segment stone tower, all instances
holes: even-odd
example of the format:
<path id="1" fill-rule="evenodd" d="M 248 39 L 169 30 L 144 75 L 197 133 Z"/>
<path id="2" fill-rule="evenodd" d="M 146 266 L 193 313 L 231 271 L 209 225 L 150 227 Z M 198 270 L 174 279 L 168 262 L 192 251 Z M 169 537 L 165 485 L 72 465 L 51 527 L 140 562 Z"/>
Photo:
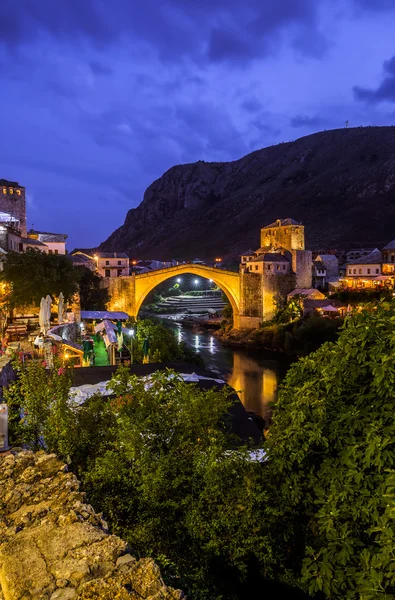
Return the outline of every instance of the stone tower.
<path id="1" fill-rule="evenodd" d="M 22 237 L 26 237 L 26 209 L 25 188 L 16 182 L 3 179 L 0 179 L 0 221 L 2 220 L 9 223 L 21 231 Z"/>
<path id="2" fill-rule="evenodd" d="M 285 219 L 279 219 L 273 223 L 262 228 L 261 231 L 261 248 L 281 248 L 288 251 L 301 250 L 305 250 L 304 230 L 304 226 L 300 223 L 290 218 Z"/>

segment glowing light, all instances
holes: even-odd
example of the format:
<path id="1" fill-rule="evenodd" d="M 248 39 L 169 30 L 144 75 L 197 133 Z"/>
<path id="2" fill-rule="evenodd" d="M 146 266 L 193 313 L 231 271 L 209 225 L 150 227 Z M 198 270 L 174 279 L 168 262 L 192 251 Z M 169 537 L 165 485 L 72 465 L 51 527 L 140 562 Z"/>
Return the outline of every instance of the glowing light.
<path id="1" fill-rule="evenodd" d="M 195 279 L 194 282 L 195 285 L 198 285 L 199 281 L 198 279 Z"/>
<path id="2" fill-rule="evenodd" d="M 131 329 L 128 331 L 129 335 L 134 336 L 135 332 L 135 330 L 133 329 Z"/>
<path id="3" fill-rule="evenodd" d="M 177 283 L 181 283 L 181 278 L 177 278 L 176 282 L 177 280 Z"/>

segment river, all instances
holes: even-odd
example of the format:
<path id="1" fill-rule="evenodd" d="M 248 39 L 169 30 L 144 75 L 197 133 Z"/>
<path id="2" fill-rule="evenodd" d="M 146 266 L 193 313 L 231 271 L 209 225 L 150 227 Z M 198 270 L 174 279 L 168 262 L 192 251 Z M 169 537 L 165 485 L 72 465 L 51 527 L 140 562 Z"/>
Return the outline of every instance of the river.
<path id="1" fill-rule="evenodd" d="M 263 417 L 266 423 L 270 423 L 271 409 L 270 404 L 276 400 L 279 383 L 284 376 L 289 365 L 280 360 L 273 360 L 272 356 L 263 351 L 237 348 L 224 345 L 217 337 L 207 333 L 196 333 L 182 326 L 179 322 L 175 322 L 175 314 L 171 320 L 164 319 L 162 323 L 174 331 L 179 342 L 183 341 L 197 351 L 203 359 L 206 368 L 225 380 L 231 386 L 236 390 L 246 410 L 251 411 Z"/>

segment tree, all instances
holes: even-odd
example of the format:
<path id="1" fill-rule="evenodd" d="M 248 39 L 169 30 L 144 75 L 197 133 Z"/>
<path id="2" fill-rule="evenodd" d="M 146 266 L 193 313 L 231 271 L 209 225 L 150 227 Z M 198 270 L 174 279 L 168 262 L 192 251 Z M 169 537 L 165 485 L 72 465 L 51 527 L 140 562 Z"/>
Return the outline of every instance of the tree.
<path id="1" fill-rule="evenodd" d="M 49 295 L 59 295 L 62 291 L 66 300 L 70 298 L 78 289 L 79 272 L 74 267 L 69 259 L 64 255 L 47 254 L 36 250 L 29 250 L 25 253 L 9 252 L 5 260 L 3 270 L 1 274 L 1 280 L 11 286 L 10 301 L 11 308 L 33 305 L 38 306 L 42 297 Z"/>
<path id="2" fill-rule="evenodd" d="M 288 372 L 278 398 L 267 443 L 268 457 L 267 482 L 282 518 L 272 520 L 267 526 L 278 533 L 276 548 L 272 550 L 279 570 L 286 571 L 311 593 L 322 591 L 329 598 L 370 600 L 393 598 L 395 593 L 395 536 L 393 524 L 395 509 L 394 495 L 395 485 L 394 464 L 395 412 L 395 307 L 393 303 L 380 303 L 375 309 L 348 317 L 336 343 L 327 343 L 310 356 L 300 360 Z"/>
<path id="3" fill-rule="evenodd" d="M 117 440 L 94 463 L 83 478 L 89 499 L 97 509 L 103 510 L 113 529 L 127 540 L 134 554 L 154 556 L 171 582 L 189 592 L 193 598 L 236 598 L 232 584 L 242 579 L 252 556 L 260 558 L 264 552 L 265 538 L 262 533 L 261 505 L 265 500 L 264 475 L 261 465 L 250 461 L 247 447 L 234 439 L 229 431 L 228 412 L 232 401 L 228 391 L 203 390 L 184 382 L 173 372 L 157 372 L 151 376 L 150 386 L 122 369 L 110 385 L 118 397 L 110 403 L 117 420 Z"/>
<path id="4" fill-rule="evenodd" d="M 195 351 L 182 342 L 178 342 L 173 332 L 168 330 L 164 326 L 149 319 L 143 319 L 136 322 L 133 318 L 126 322 L 126 327 L 135 329 L 136 333 L 133 345 L 133 357 L 135 362 L 142 362 L 143 358 L 143 344 L 145 339 L 148 338 L 149 344 L 150 362 L 156 362 L 192 361 L 190 362 L 202 363 L 201 359 Z"/>
<path id="5" fill-rule="evenodd" d="M 102 277 L 86 267 L 78 267 L 79 279 L 79 285 L 81 308 L 83 310 L 105 310 L 109 299 L 109 290 L 101 285 Z"/>

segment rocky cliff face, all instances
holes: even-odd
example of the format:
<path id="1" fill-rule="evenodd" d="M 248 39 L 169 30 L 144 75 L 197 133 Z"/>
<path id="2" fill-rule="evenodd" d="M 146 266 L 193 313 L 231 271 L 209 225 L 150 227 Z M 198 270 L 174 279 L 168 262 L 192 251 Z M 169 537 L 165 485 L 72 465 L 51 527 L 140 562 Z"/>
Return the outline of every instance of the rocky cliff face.
<path id="1" fill-rule="evenodd" d="M 0 600 L 155 600 L 181 600 L 185 595 L 166 586 L 161 579 L 159 569 L 151 559 L 145 558 L 137 560 L 128 553 L 126 543 L 118 537 L 108 533 L 106 524 L 90 505 L 86 504 L 77 480 L 55 456 L 39 453 L 23 452 L 0 457 Z"/>
<path id="2" fill-rule="evenodd" d="M 132 258 L 212 258 L 218 255 L 234 255 L 259 246 L 259 228 L 277 219 L 291 217 L 305 224 L 307 248 L 315 250 L 345 249 L 355 246 L 382 246 L 395 237 L 395 127 L 362 127 L 322 132 L 287 143 L 259 150 L 231 163 L 209 163 L 201 162 L 173 167 L 148 187 L 141 204 L 127 213 L 124 225 L 115 231 L 99 248 L 103 251 L 127 251 Z"/>

